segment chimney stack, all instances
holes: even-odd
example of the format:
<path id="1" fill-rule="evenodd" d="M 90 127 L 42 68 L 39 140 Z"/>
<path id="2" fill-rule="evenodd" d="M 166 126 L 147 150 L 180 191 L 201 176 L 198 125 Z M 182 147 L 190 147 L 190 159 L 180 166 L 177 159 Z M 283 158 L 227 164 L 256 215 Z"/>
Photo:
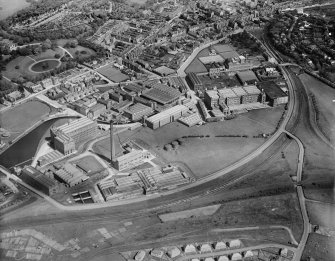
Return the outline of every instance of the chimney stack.
<path id="1" fill-rule="evenodd" d="M 115 158 L 115 147 L 113 133 L 114 135 L 113 123 L 114 122 L 110 121 L 110 138 L 111 154 L 111 163 L 112 165 Z"/>

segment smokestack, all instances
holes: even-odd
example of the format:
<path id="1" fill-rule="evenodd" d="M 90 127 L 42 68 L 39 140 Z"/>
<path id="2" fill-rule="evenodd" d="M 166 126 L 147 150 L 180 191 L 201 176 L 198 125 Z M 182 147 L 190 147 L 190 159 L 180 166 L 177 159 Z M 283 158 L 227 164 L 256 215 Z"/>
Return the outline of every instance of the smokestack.
<path id="1" fill-rule="evenodd" d="M 115 147 L 113 135 L 114 134 L 113 123 L 111 120 L 110 125 L 110 138 L 111 154 L 111 164 L 113 164 L 113 160 L 115 159 Z"/>

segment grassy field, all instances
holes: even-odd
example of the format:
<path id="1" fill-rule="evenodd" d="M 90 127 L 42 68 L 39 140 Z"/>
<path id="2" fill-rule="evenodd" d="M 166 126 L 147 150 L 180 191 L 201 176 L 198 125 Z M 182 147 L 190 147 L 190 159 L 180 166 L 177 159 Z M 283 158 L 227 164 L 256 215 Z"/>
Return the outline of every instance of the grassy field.
<path id="1" fill-rule="evenodd" d="M 137 139 L 146 143 L 151 150 L 157 154 L 167 162 L 173 162 L 180 161 L 185 163 L 194 173 L 197 177 L 201 177 L 225 167 L 243 157 L 262 144 L 266 140 L 259 138 L 252 138 L 262 133 L 269 133 L 275 130 L 275 127 L 283 111 L 283 107 L 279 107 L 262 110 L 256 110 L 243 114 L 232 120 L 207 124 L 200 126 L 195 126 L 190 128 L 178 122 L 174 122 L 156 130 L 152 130 L 148 128 L 143 128 L 133 131 L 127 131 L 115 137 L 117 155 L 121 154 L 120 142 L 123 143 L 128 140 Z M 167 151 L 163 149 L 165 145 L 185 136 L 190 135 L 209 135 L 209 138 L 187 138 L 183 144 L 177 150 Z M 93 147 L 94 151 L 106 158 L 110 158 L 110 151 L 109 138 L 96 143 Z M 215 137 L 219 135 L 247 135 L 248 138 L 232 137 Z M 189 153 L 194 150 L 198 153 Z"/>
<path id="2" fill-rule="evenodd" d="M 30 70 L 29 69 L 30 66 L 39 61 L 46 59 L 55 59 L 55 57 L 54 57 L 56 53 L 60 54 L 62 56 L 64 52 L 59 48 L 58 48 L 54 51 L 50 49 L 38 55 L 32 55 L 24 57 L 25 56 L 20 56 L 11 61 L 6 65 L 6 69 L 3 73 L 3 75 L 10 79 L 15 79 L 15 78 L 31 76 L 35 76 L 39 74 L 38 72 L 34 72 Z M 20 68 L 14 68 L 18 66 Z"/>
<path id="3" fill-rule="evenodd" d="M 200 60 L 196 57 L 185 70 L 185 73 L 189 73 L 191 72 L 198 73 L 202 73 L 207 72 L 207 69 Z"/>
<path id="4" fill-rule="evenodd" d="M 18 78 L 22 76 L 34 76 L 38 74 L 31 71 L 29 69 L 30 66 L 36 62 L 32 59 L 28 57 L 26 57 L 20 56 L 15 59 L 11 61 L 6 65 L 6 70 L 2 72 L 4 76 L 10 79 L 13 79 Z M 18 70 L 14 67 L 19 66 Z"/>
<path id="5" fill-rule="evenodd" d="M 325 204 L 313 202 L 306 202 L 307 209 L 311 224 L 315 225 L 319 225 L 324 227 L 331 228 L 335 231 L 335 206 L 331 204 Z"/>
<path id="6" fill-rule="evenodd" d="M 303 253 L 301 261 L 302 260 L 310 260 L 307 258 L 312 257 L 317 261 L 331 261 L 335 260 L 335 240 L 334 238 L 321 235 L 314 233 L 313 233 L 309 235 L 306 246 Z"/>
<path id="7" fill-rule="evenodd" d="M 319 109 L 319 125 L 326 136 L 331 140 L 334 145 L 335 141 L 335 106 L 333 101 L 335 100 L 335 89 L 332 88 L 313 77 L 307 74 L 302 74 L 299 78 L 307 89 L 307 90 L 313 94 L 316 100 L 318 111 Z"/>
<path id="8" fill-rule="evenodd" d="M 92 50 L 88 48 L 82 46 L 78 46 L 75 48 L 67 48 L 67 49 L 71 54 L 74 58 L 87 58 L 92 56 L 95 55 L 95 52 Z M 78 52 L 78 53 L 75 52 L 79 51 Z"/>
<path id="9" fill-rule="evenodd" d="M 45 104 L 38 101 L 30 101 L 11 109 L 4 112 L 0 114 L 1 120 L 1 127 L 12 133 L 11 134 L 11 140 L 18 136 L 50 112 L 50 107 Z"/>

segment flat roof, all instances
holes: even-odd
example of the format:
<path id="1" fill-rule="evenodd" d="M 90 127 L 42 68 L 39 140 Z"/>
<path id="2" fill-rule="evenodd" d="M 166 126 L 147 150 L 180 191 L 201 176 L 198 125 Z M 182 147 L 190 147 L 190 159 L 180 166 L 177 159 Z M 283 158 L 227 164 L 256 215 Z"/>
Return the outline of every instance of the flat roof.
<path id="1" fill-rule="evenodd" d="M 164 66 L 161 66 L 159 67 L 154 70 L 160 74 L 165 75 L 170 75 L 176 73 L 176 71 L 168 67 Z"/>
<path id="2" fill-rule="evenodd" d="M 235 87 L 231 89 L 239 96 L 247 95 L 246 91 L 241 87 Z"/>
<path id="3" fill-rule="evenodd" d="M 255 74 L 252 70 L 248 70 L 244 71 L 241 71 L 237 72 L 237 74 L 241 81 L 243 82 L 255 80 L 256 81 L 258 80 L 256 75 Z"/>
<path id="4" fill-rule="evenodd" d="M 243 86 L 243 89 L 249 94 L 259 94 L 262 92 L 254 85 L 250 85 L 248 86 Z"/>
<path id="5" fill-rule="evenodd" d="M 222 89 L 221 89 L 218 91 L 220 95 L 226 98 L 233 97 L 237 97 L 236 93 L 230 88 L 224 88 Z"/>
<path id="6" fill-rule="evenodd" d="M 157 121 L 165 117 L 170 117 L 170 116 L 175 114 L 176 112 L 187 111 L 188 109 L 189 108 L 184 105 L 177 105 L 175 106 L 170 108 L 157 114 L 152 116 L 147 119 L 148 121 L 153 122 Z"/>
<path id="7" fill-rule="evenodd" d="M 201 57 L 197 58 L 204 64 L 212 63 L 216 62 L 214 63 L 224 62 L 224 58 L 222 56 L 218 55 L 212 55 L 214 56 L 209 56 Z"/>
<path id="8" fill-rule="evenodd" d="M 56 129 L 56 130 L 61 131 L 66 134 L 67 134 L 73 131 L 91 124 L 95 122 L 86 117 L 82 117 L 82 118 L 72 121 L 57 128 Z"/>
<path id="9" fill-rule="evenodd" d="M 261 91 L 263 89 L 267 96 L 268 96 L 273 99 L 279 98 L 282 97 L 287 97 L 288 95 L 283 91 L 281 89 L 274 81 L 268 81 L 264 82 L 260 82 L 258 86 L 258 87 Z"/>
<path id="10" fill-rule="evenodd" d="M 117 69 L 113 67 L 110 65 L 106 65 L 106 66 L 99 68 L 97 71 L 104 76 L 110 80 L 114 82 L 121 82 L 129 79 L 130 78 L 126 75 L 122 73 Z"/>

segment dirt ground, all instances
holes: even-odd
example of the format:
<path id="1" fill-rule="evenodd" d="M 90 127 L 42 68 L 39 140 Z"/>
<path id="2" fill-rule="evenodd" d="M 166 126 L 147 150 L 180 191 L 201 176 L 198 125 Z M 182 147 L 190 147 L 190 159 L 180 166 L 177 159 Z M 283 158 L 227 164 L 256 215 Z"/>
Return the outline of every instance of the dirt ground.
<path id="1" fill-rule="evenodd" d="M 300 260 L 310 260 L 307 258 L 312 257 L 317 261 L 331 261 L 335 260 L 335 239 L 331 237 L 324 236 L 314 233 L 313 233 L 309 235 L 307 243 L 303 253 L 302 259 Z"/>

